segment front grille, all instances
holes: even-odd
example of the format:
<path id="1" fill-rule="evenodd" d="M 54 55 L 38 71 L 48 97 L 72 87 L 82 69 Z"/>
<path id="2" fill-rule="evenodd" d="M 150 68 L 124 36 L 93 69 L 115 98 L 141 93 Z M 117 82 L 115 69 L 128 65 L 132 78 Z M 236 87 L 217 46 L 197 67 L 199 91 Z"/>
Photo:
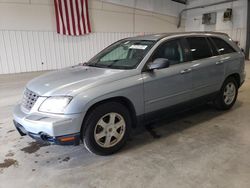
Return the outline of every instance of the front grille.
<path id="1" fill-rule="evenodd" d="M 39 95 L 33 92 L 26 88 L 26 91 L 25 89 L 22 101 L 22 107 L 28 110 L 31 110 L 32 106 L 33 107 L 39 96 Z"/>

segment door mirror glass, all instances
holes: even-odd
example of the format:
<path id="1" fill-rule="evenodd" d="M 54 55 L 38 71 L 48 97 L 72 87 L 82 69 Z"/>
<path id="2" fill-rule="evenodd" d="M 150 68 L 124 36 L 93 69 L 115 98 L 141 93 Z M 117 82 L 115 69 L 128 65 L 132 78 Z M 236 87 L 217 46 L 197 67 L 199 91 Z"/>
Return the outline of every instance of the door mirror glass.
<path id="1" fill-rule="evenodd" d="M 151 64 L 150 62 L 147 66 L 147 70 L 151 71 L 155 69 L 159 69 L 168 68 L 170 64 L 169 60 L 167 59 L 162 58 L 159 58 L 155 59 Z"/>

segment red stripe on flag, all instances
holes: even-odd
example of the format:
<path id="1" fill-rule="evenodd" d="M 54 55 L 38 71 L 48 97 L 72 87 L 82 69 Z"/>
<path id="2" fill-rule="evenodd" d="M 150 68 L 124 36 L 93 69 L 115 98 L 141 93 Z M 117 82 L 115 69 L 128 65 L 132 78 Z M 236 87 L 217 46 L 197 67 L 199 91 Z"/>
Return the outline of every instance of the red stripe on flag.
<path id="1" fill-rule="evenodd" d="M 57 33 L 60 33 L 60 29 L 59 18 L 58 5 L 57 0 L 54 0 L 55 11 L 56 19 L 57 29 Z"/>
<path id="2" fill-rule="evenodd" d="M 72 22 L 73 32 L 75 36 L 76 34 L 76 28 L 74 14 L 73 4 L 72 0 L 70 0 L 70 8 L 71 12 Z"/>
<path id="3" fill-rule="evenodd" d="M 62 20 L 63 32 L 64 36 L 66 33 L 66 31 L 64 23 L 63 14 L 62 9 L 62 5 L 61 0 L 57 0 L 59 1 L 59 9 L 61 20 Z"/>
<path id="4" fill-rule="evenodd" d="M 88 9 L 88 0 L 85 0 L 85 5 L 86 3 L 85 7 L 86 5 L 86 11 L 87 21 L 87 25 L 89 32 L 91 32 L 91 28 L 90 23 Z"/>
<path id="5" fill-rule="evenodd" d="M 77 17 L 78 25 L 79 35 L 83 34 L 82 33 L 80 23 L 80 16 L 79 9 L 78 0 L 76 0 L 76 7 Z"/>
<path id="6" fill-rule="evenodd" d="M 65 11 L 66 15 L 67 29 L 69 35 L 71 35 L 70 23 L 69 18 L 68 9 L 67 0 L 64 0 Z"/>
<path id="7" fill-rule="evenodd" d="M 84 10 L 84 0 L 81 0 L 81 7 L 82 13 L 81 11 L 83 25 L 84 33 L 85 35 L 86 33 L 86 27 L 85 23 Z"/>

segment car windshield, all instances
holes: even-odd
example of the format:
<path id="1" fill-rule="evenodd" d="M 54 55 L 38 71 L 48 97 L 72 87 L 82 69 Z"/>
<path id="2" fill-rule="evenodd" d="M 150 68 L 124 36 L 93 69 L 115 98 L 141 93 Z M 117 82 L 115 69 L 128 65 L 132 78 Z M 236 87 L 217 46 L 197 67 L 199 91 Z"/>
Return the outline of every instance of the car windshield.
<path id="1" fill-rule="evenodd" d="M 86 65 L 90 66 L 107 68 L 120 69 L 131 69 L 136 68 L 141 61 L 145 56 L 154 43 L 154 41 L 144 40 L 123 40 L 115 43 L 105 49 L 89 61 Z"/>

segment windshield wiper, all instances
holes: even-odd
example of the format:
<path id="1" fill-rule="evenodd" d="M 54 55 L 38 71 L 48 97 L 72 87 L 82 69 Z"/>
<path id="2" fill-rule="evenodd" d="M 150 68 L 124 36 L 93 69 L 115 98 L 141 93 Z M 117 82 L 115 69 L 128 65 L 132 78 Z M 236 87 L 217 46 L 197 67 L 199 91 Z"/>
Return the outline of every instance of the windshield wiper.
<path id="1" fill-rule="evenodd" d="M 121 60 L 114 60 L 112 61 L 111 62 L 111 63 L 107 65 L 105 64 L 99 64 L 98 62 L 94 63 L 86 63 L 82 66 L 86 65 L 87 66 L 95 67 L 106 68 L 111 68 L 119 61 Z"/>
<path id="2" fill-rule="evenodd" d="M 97 65 L 97 63 L 86 63 L 85 65 L 87 66 L 96 67 Z"/>
<path id="3" fill-rule="evenodd" d="M 119 60 L 113 60 L 112 63 L 111 63 L 108 65 L 106 66 L 109 68 L 116 64 Z"/>

